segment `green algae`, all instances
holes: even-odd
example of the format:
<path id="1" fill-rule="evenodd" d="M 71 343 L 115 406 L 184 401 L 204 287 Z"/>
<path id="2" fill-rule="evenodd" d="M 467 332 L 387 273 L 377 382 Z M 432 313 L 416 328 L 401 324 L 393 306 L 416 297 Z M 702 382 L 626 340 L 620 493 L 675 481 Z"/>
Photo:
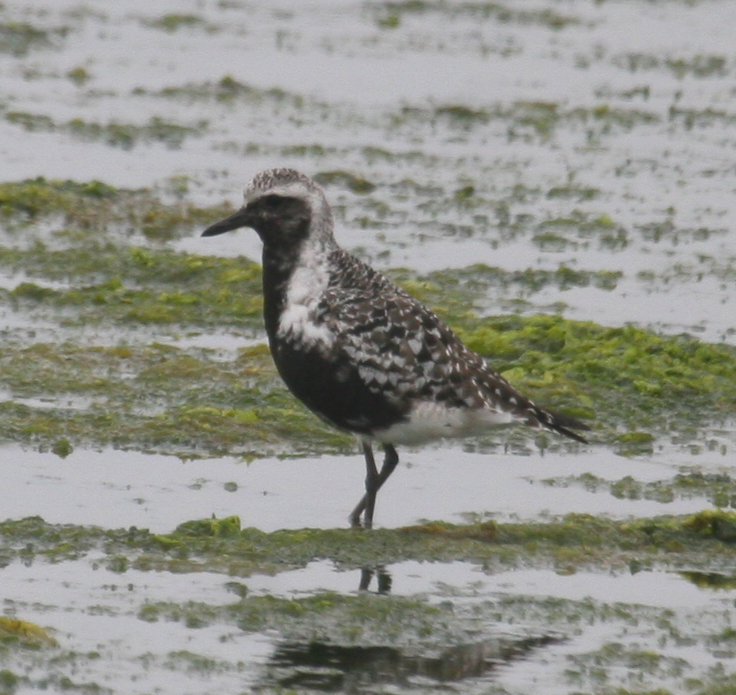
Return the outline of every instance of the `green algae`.
<path id="1" fill-rule="evenodd" d="M 237 452 L 251 456 L 303 451 L 350 451 L 351 439 L 325 427 L 282 388 L 268 353 L 258 347 L 241 351 L 232 362 L 219 359 L 212 351 L 186 350 L 167 345 L 100 347 L 53 346 L 38 343 L 26 348 L 0 350 L 0 363 L 5 368 L 4 385 L 17 400 L 0 403 L 3 415 L 0 436 L 10 440 L 27 442 L 65 454 L 77 445 L 113 445 L 122 448 L 201 456 Z M 51 393 L 60 405 L 68 396 L 91 398 L 86 409 L 70 409 L 49 402 L 48 408 L 23 405 L 23 399 L 42 398 L 48 400 Z M 26 369 L 29 358 L 35 366 L 32 373 Z"/>
<path id="2" fill-rule="evenodd" d="M 665 419 L 679 427 L 697 421 L 705 409 L 711 418 L 726 417 L 736 403 L 736 349 L 726 345 L 706 344 L 687 336 L 664 337 L 637 327 L 605 328 L 589 322 L 575 322 L 552 316 L 538 316 L 522 320 L 512 317 L 484 320 L 484 326 L 460 330 L 461 336 L 469 347 L 485 355 L 501 356 L 495 364 L 509 380 L 541 394 L 545 398 L 564 401 L 573 396 L 584 409 L 593 405 L 598 416 L 605 411 L 615 424 L 638 430 L 648 427 L 663 426 Z M 554 374 L 547 369 L 551 358 L 556 365 Z"/>
<path id="3" fill-rule="evenodd" d="M 121 123 L 117 121 L 111 121 L 105 124 L 88 122 L 80 118 L 75 118 L 65 122 L 56 122 L 50 116 L 17 111 L 9 111 L 4 114 L 5 121 L 31 132 L 57 132 L 88 141 L 99 141 L 109 146 L 129 150 L 137 145 L 157 143 L 166 145 L 170 149 L 179 149 L 186 138 L 200 136 L 207 130 L 207 122 L 201 121 L 192 127 L 170 122 L 156 116 L 151 117 L 148 122 L 142 125 Z"/>
<path id="4" fill-rule="evenodd" d="M 629 242 L 629 232 L 607 215 L 593 215 L 584 213 L 579 210 L 575 209 L 565 216 L 551 218 L 540 223 L 532 240 L 536 244 L 543 250 L 558 252 L 570 248 L 574 249 L 587 248 L 596 242 L 599 249 L 609 251 L 615 251 L 625 249 Z"/>
<path id="5" fill-rule="evenodd" d="M 0 616 L 0 653 L 12 645 L 16 645 L 28 648 L 54 647 L 58 646 L 58 642 L 50 635 L 48 631 L 40 626 L 25 620 Z"/>
<path id="6" fill-rule="evenodd" d="M 236 516 L 219 519 L 216 518 L 190 521 L 179 525 L 175 530 L 175 534 L 194 537 L 211 536 L 226 538 L 230 537 L 234 537 L 240 534 L 241 526 L 240 519 Z"/>
<path id="7" fill-rule="evenodd" d="M 117 193 L 115 189 L 99 181 L 93 181 L 86 183 L 79 183 L 71 181 L 50 181 L 41 177 L 20 182 L 0 182 L 0 213 L 6 218 L 20 215 L 32 219 L 60 212 L 71 213 L 78 203 L 89 203 L 90 199 L 104 199 L 113 197 Z"/>
<path id="8" fill-rule="evenodd" d="M 152 96 L 158 98 L 173 99 L 191 103 L 198 101 L 213 101 L 223 104 L 245 103 L 252 106 L 266 104 L 277 106 L 285 106 L 301 111 L 308 103 L 309 107 L 320 110 L 327 107 L 318 102 L 306 101 L 304 97 L 278 88 L 263 89 L 252 86 L 239 81 L 230 75 L 226 75 L 216 82 L 209 81 L 200 83 L 189 83 L 185 85 L 166 87 L 156 91 L 151 91 L 141 87 L 135 88 L 132 92 L 132 96 Z"/>
<path id="9" fill-rule="evenodd" d="M 593 200 L 599 197 L 601 193 L 600 189 L 570 184 L 562 186 L 554 186 L 547 191 L 546 197 L 549 199 L 555 199 L 574 200 L 578 202 Z"/>
<path id="10" fill-rule="evenodd" d="M 174 33 L 184 28 L 200 28 L 206 26 L 206 22 L 200 17 L 196 15 L 186 14 L 178 14 L 170 13 L 154 20 L 142 20 L 142 25 L 152 28 L 162 30 L 168 33 Z"/>
<path id="11" fill-rule="evenodd" d="M 68 28 L 62 27 L 54 29 L 41 29 L 27 22 L 0 22 L 0 53 L 9 54 L 15 57 L 24 57 L 33 50 L 58 48 L 60 40 L 68 34 Z"/>
<path id="12" fill-rule="evenodd" d="M 667 656 L 658 651 L 648 650 L 616 642 L 605 644 L 599 649 L 571 657 L 570 668 L 567 672 L 568 677 L 593 682 L 597 682 L 605 687 L 611 669 L 623 669 L 632 674 L 631 679 L 632 685 L 646 677 L 655 679 L 660 682 L 669 679 L 682 677 L 689 668 L 689 662 L 682 658 Z M 650 695 L 667 695 L 670 691 L 662 689 L 644 691 Z M 626 690 L 619 688 L 599 691 L 624 694 Z M 630 691 L 645 695 L 641 690 Z"/>
<path id="13" fill-rule="evenodd" d="M 562 14 L 546 8 L 531 10 L 513 8 L 507 4 L 496 2 L 471 2 L 449 3 L 444 0 L 390 0 L 386 2 L 374 3 L 372 9 L 375 14 L 378 27 L 393 29 L 400 25 L 402 15 L 436 13 L 448 18 L 460 16 L 471 17 L 480 21 L 492 19 L 502 24 L 516 23 L 524 25 L 529 24 L 539 25 L 554 30 L 558 30 L 581 23 L 578 18 Z"/>
<path id="14" fill-rule="evenodd" d="M 317 182 L 324 186 L 338 185 L 346 187 L 354 193 L 359 194 L 367 194 L 373 192 L 377 186 L 361 177 L 357 177 L 349 172 L 339 170 L 327 172 L 320 172 L 314 177 Z"/>
<path id="15" fill-rule="evenodd" d="M 74 249 L 50 250 L 40 241 L 28 249 L 0 249 L 0 264 L 33 277 L 48 278 L 72 283 L 68 289 L 58 289 L 41 286 L 33 282 L 23 282 L 10 291 L 0 292 L 0 300 L 20 309 L 68 308 L 83 312 L 77 321 L 84 323 L 105 322 L 145 324 L 208 325 L 221 328 L 232 326 L 255 328 L 261 326 L 262 305 L 260 267 L 244 258 L 224 259 L 136 247 L 121 247 L 90 242 L 84 250 Z M 67 325 L 75 320 L 67 315 Z"/>
<path id="16" fill-rule="evenodd" d="M 479 596 L 477 586 L 440 587 L 430 595 L 388 595 L 354 590 L 343 593 L 315 589 L 307 594 L 275 595 L 248 590 L 248 577 L 258 574 L 273 575 L 326 559 L 342 570 L 384 567 L 407 560 L 423 562 L 470 562 L 485 576 L 515 568 L 550 568 L 562 577 L 580 571 L 627 576 L 635 572 L 698 566 L 715 577 L 733 566 L 736 543 L 716 530 L 719 522 L 733 523 L 732 515 L 712 512 L 689 516 L 618 521 L 575 514 L 546 523 L 518 524 L 485 523 L 457 525 L 436 522 L 412 527 L 373 531 L 304 529 L 267 533 L 251 528 L 241 529 L 237 518 L 191 520 L 165 536 L 138 529 L 112 529 L 47 523 L 38 517 L 0 523 L 0 556 L 3 564 L 84 561 L 115 576 L 114 582 L 130 586 L 129 611 L 144 623 L 176 622 L 189 631 L 210 628 L 264 633 L 293 644 L 324 643 L 341 647 L 393 646 L 413 654 L 475 645 L 530 624 L 543 625 L 546 639 L 578 634 L 595 624 L 657 630 L 657 648 L 617 647 L 614 639 L 569 661 L 568 681 L 582 688 L 625 661 L 657 677 L 672 664 L 663 653 L 668 642 L 684 644 L 705 628 L 679 625 L 672 611 L 629 604 L 522 595 L 503 591 Z M 218 600 L 153 600 L 134 591 L 143 581 L 136 572 L 220 573 L 231 597 Z M 709 631 L 701 638 L 713 649 L 724 649 L 733 642 L 731 626 L 715 616 L 705 616 Z M 171 654 L 173 660 L 212 669 L 212 660 L 200 663 L 197 656 Z M 74 662 L 95 656 L 75 655 Z"/>
<path id="17" fill-rule="evenodd" d="M 470 108 L 463 104 L 407 105 L 389 115 L 387 121 L 391 129 L 420 125 L 443 126 L 451 131 L 467 133 L 477 129 L 486 128 L 491 122 L 505 123 L 507 141 L 549 142 L 561 127 L 584 131 L 589 144 L 595 144 L 598 139 L 616 134 L 659 124 L 664 120 L 658 113 L 640 109 L 616 107 L 604 102 L 591 107 L 578 107 L 567 109 L 557 102 L 533 101 L 517 101 L 507 105 L 496 105 L 478 108 Z M 589 200 L 590 193 L 582 195 L 582 200 Z"/>
<path id="18" fill-rule="evenodd" d="M 191 232 L 193 226 L 204 225 L 220 215 L 226 215 L 233 211 L 227 204 L 204 208 L 181 202 L 166 203 L 155 192 L 145 189 L 118 189 L 96 180 L 82 183 L 68 180 L 56 180 L 39 177 L 18 182 L 0 182 L 0 221 L 8 231 L 26 230 L 44 220 L 50 220 L 55 226 L 55 236 L 65 239 L 74 249 L 68 251 L 70 257 L 76 253 L 85 253 L 79 246 L 90 240 L 105 248 L 106 243 L 99 240 L 99 233 L 113 236 L 116 232 L 128 237 L 133 230 L 154 241 L 170 240 Z M 41 261 L 40 255 L 46 250 L 42 245 L 36 258 L 29 258 L 27 267 Z M 53 263 L 42 263 L 45 272 L 51 272 Z M 94 252 L 97 247 L 93 244 L 90 249 Z"/>
<path id="19" fill-rule="evenodd" d="M 661 58 L 652 54 L 640 53 L 630 53 L 615 57 L 614 62 L 621 67 L 633 73 L 654 70 L 665 70 L 671 72 L 678 80 L 687 77 L 701 78 L 722 77 L 728 72 L 727 60 L 724 56 L 716 55 L 696 55 L 690 58 Z"/>
<path id="20" fill-rule="evenodd" d="M 736 508 L 736 481 L 727 473 L 706 473 L 693 469 L 688 469 L 667 480 L 642 482 L 629 475 L 613 482 L 588 473 L 577 476 L 544 479 L 541 483 L 554 487 L 578 486 L 592 492 L 604 491 L 619 499 L 639 500 L 645 499 L 667 504 L 678 499 L 702 499 L 716 507 L 724 509 Z"/>
<path id="21" fill-rule="evenodd" d="M 384 644 L 406 643 L 412 634 L 415 639 L 431 635 L 440 642 L 448 637 L 449 630 L 445 629 L 442 634 L 438 634 L 444 623 L 449 622 L 452 610 L 433 606 L 422 600 L 399 597 L 376 596 L 369 594 L 353 596 L 330 592 L 318 592 L 305 598 L 288 599 L 271 596 L 247 596 L 234 603 L 216 606 L 199 602 L 175 603 L 170 602 L 146 603 L 138 613 L 139 619 L 152 623 L 162 619 L 186 623 L 187 627 L 197 628 L 216 623 L 230 623 L 245 631 L 278 631 L 284 639 L 351 644 L 374 643 L 379 640 Z"/>
<path id="22" fill-rule="evenodd" d="M 732 125 L 736 123 L 736 115 L 726 111 L 710 107 L 703 109 L 676 107 L 674 105 L 670 107 L 668 114 L 671 122 L 678 123 L 682 123 L 686 130 L 690 130 L 695 127 L 705 127 L 720 124 L 727 126 Z"/>
<path id="23" fill-rule="evenodd" d="M 79 87 L 83 86 L 92 79 L 92 76 L 87 69 L 82 66 L 79 66 L 70 70 L 66 73 L 66 77 L 74 84 Z"/>
<path id="24" fill-rule="evenodd" d="M 614 289 L 621 277 L 620 273 L 576 271 L 562 265 L 556 270 L 527 269 L 522 271 L 510 271 L 481 264 L 476 264 L 466 268 L 432 272 L 422 276 L 402 269 L 389 271 L 390 277 L 413 295 L 429 306 L 456 330 L 461 330 L 466 325 L 481 325 L 490 318 L 486 316 L 490 302 L 488 296 L 517 296 L 516 300 L 504 302 L 505 307 L 528 311 L 530 306 L 522 306 L 526 298 L 530 297 L 548 287 L 555 287 L 562 291 L 576 287 L 593 287 L 607 290 Z"/>
<path id="25" fill-rule="evenodd" d="M 245 577 L 258 573 L 275 573 L 304 566 L 316 560 L 329 560 L 342 569 L 386 566 L 401 561 L 440 562 L 464 561 L 482 565 L 486 572 L 506 571 L 514 567 L 552 568 L 563 574 L 584 569 L 628 570 L 633 565 L 647 570 L 700 567 L 700 571 L 718 573 L 732 566 L 736 555 L 736 513 L 716 510 L 707 510 L 690 516 L 665 516 L 621 521 L 584 514 L 571 514 L 545 522 L 512 523 L 480 522 L 465 524 L 434 522 L 395 529 L 381 529 L 365 532 L 348 529 L 311 529 L 283 530 L 267 533 L 254 528 L 241 529 L 238 517 L 195 520 L 179 525 L 171 534 L 153 534 L 143 529 L 105 529 L 67 524 L 49 524 L 39 517 L 0 522 L 0 554 L 5 565 L 15 560 L 59 562 L 104 554 L 112 571 L 124 574 L 127 569 L 183 572 L 206 571 Z"/>

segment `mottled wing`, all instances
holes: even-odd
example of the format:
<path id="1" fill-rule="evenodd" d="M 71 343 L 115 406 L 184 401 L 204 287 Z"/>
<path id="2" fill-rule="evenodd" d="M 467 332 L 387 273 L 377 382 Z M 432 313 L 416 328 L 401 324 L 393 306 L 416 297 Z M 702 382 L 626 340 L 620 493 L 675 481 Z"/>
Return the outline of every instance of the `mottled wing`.
<path id="1" fill-rule="evenodd" d="M 410 402 L 422 397 L 443 403 L 451 407 L 498 407 L 497 401 L 517 393 L 506 381 L 487 366 L 482 358 L 468 349 L 436 315 L 396 285 L 355 259 L 351 258 L 352 263 L 341 261 L 342 275 L 324 295 L 320 304 L 320 317 L 336 337 L 333 354 L 338 363 L 352 366 L 357 369 L 363 382 L 374 391 L 386 393 L 396 402 Z"/>
<path id="2" fill-rule="evenodd" d="M 550 428 L 574 439 L 584 440 L 566 428 L 586 428 L 580 423 L 538 407 L 487 365 L 481 357 L 467 348 L 443 321 L 414 298 L 383 276 L 347 253 L 338 264 L 341 270 L 321 299 L 318 320 L 323 320 L 334 335 L 333 356 L 337 376 L 348 379 L 347 370 L 357 371 L 360 380 L 371 392 L 382 395 L 401 412 L 408 412 L 417 401 L 425 400 L 444 405 L 449 408 L 486 409 L 490 411 L 507 413 L 533 426 Z"/>

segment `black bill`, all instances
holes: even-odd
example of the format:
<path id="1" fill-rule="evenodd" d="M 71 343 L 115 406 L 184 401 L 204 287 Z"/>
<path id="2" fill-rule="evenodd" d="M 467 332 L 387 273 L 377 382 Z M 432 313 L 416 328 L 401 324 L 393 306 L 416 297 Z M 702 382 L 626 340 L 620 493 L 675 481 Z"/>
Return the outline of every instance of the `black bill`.
<path id="1" fill-rule="evenodd" d="M 201 236 L 214 236 L 239 228 L 249 225 L 249 217 L 246 208 L 242 207 L 232 215 L 210 226 L 203 232 Z"/>

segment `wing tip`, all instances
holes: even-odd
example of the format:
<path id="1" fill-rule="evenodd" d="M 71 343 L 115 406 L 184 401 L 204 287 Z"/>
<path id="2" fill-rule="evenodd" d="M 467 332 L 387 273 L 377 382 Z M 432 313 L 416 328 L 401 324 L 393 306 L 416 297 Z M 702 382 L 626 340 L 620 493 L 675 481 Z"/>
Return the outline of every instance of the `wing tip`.
<path id="1" fill-rule="evenodd" d="M 543 426 L 544 428 L 562 435 L 580 443 L 588 444 L 589 440 L 575 431 L 591 431 L 591 427 L 575 418 L 555 412 L 544 409 L 540 409 L 543 416 L 537 418 L 539 425 Z"/>
<path id="2" fill-rule="evenodd" d="M 552 430 L 582 444 L 588 444 L 589 440 L 577 433 L 568 427 L 560 426 L 558 425 Z M 590 431 L 591 428 L 586 425 L 579 423 L 580 426 L 576 427 L 575 429 Z"/>

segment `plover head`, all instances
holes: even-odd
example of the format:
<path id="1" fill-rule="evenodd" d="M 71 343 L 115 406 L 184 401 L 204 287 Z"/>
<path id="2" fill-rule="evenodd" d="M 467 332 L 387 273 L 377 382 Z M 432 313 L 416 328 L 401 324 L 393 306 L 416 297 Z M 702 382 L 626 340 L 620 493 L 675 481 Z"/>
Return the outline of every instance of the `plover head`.
<path id="1" fill-rule="evenodd" d="M 307 237 L 324 241 L 332 239 L 333 217 L 322 188 L 310 178 L 292 169 L 279 168 L 264 171 L 255 176 L 244 189 L 244 206 L 229 217 L 208 227 L 201 236 L 212 236 L 246 226 L 255 229 L 265 246 L 295 246 Z"/>

